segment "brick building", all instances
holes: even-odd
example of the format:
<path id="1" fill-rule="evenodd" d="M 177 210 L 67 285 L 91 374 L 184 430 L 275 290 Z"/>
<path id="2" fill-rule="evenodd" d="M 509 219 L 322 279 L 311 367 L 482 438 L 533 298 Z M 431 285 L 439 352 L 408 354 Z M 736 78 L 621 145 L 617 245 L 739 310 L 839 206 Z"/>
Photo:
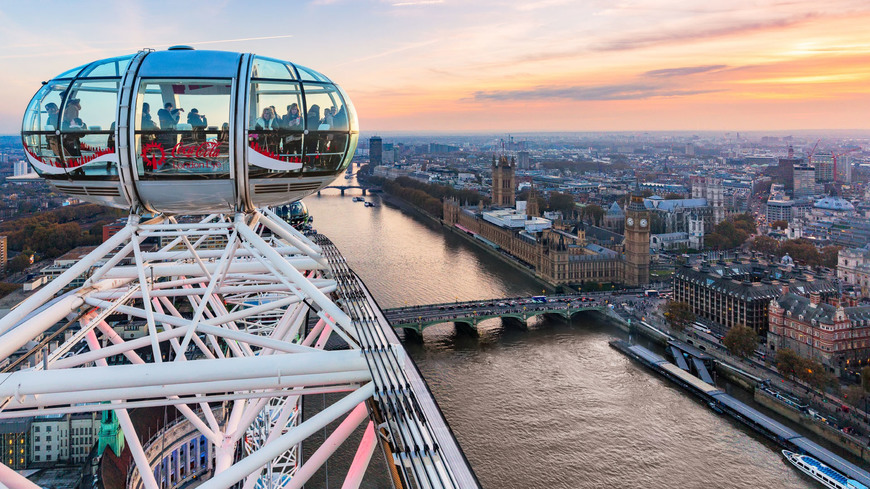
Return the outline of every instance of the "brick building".
<path id="1" fill-rule="evenodd" d="M 790 348 L 802 356 L 819 361 L 830 371 L 838 375 L 846 369 L 856 371 L 867 365 L 870 360 L 870 307 L 846 307 L 836 299 L 829 299 L 830 303 L 822 302 L 821 294 L 813 292 L 808 298 L 792 293 L 787 293 L 769 303 L 770 327 L 767 337 L 769 350 Z"/>

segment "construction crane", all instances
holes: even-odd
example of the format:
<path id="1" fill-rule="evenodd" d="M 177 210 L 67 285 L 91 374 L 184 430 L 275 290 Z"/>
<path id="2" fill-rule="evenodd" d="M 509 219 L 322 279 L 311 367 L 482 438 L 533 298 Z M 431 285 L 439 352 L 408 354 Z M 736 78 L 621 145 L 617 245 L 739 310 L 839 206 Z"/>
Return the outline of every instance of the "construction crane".
<path id="1" fill-rule="evenodd" d="M 812 164 L 812 158 L 821 140 L 820 138 L 819 138 L 813 147 L 808 156 L 808 164 Z"/>

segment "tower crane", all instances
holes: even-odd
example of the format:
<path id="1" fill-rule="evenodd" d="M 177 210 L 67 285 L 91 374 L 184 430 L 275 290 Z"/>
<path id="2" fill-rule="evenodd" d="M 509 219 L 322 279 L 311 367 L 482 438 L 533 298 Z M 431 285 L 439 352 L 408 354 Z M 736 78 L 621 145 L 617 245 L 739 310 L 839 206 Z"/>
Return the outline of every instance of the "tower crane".
<path id="1" fill-rule="evenodd" d="M 808 164 L 812 164 L 812 158 L 819 144 L 821 139 L 819 138 L 813 147 L 808 156 Z"/>

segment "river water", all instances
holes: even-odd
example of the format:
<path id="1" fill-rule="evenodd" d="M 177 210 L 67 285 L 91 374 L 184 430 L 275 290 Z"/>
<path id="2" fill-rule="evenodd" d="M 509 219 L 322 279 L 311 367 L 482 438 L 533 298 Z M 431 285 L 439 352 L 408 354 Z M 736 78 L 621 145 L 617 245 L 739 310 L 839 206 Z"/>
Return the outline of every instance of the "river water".
<path id="1" fill-rule="evenodd" d="M 426 328 L 423 344 L 409 343 L 405 346 L 421 370 L 484 488 L 820 488 L 785 462 L 777 447 L 717 413 L 610 347 L 607 342 L 620 333 L 592 314 L 577 317 L 572 323 L 542 320 L 530 321 L 528 331 L 503 327 L 499 319 L 481 322 L 476 339 L 456 332 L 450 323 Z M 382 204 L 376 195 L 365 198 L 381 205 L 369 209 L 332 189 L 306 199 L 317 229 L 331 238 L 383 308 L 541 293 L 540 287 L 521 273 L 439 227 Z M 368 477 L 367 481 L 379 486 L 387 484 Z"/>

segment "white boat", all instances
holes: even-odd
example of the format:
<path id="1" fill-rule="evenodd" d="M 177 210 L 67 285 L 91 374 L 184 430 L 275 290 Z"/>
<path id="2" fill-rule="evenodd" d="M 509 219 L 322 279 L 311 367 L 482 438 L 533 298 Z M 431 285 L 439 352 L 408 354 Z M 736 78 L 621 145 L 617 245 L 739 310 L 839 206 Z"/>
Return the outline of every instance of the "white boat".
<path id="1" fill-rule="evenodd" d="M 855 480 L 849 478 L 837 471 L 815 459 L 809 456 L 799 454 L 785 450 L 782 450 L 783 455 L 796 467 L 803 472 L 818 481 L 826 487 L 833 489 L 869 489 L 865 485 Z"/>
<path id="2" fill-rule="evenodd" d="M 366 200 L 362 197 L 356 196 L 352 198 L 353 203 L 354 202 L 363 202 Z"/>

